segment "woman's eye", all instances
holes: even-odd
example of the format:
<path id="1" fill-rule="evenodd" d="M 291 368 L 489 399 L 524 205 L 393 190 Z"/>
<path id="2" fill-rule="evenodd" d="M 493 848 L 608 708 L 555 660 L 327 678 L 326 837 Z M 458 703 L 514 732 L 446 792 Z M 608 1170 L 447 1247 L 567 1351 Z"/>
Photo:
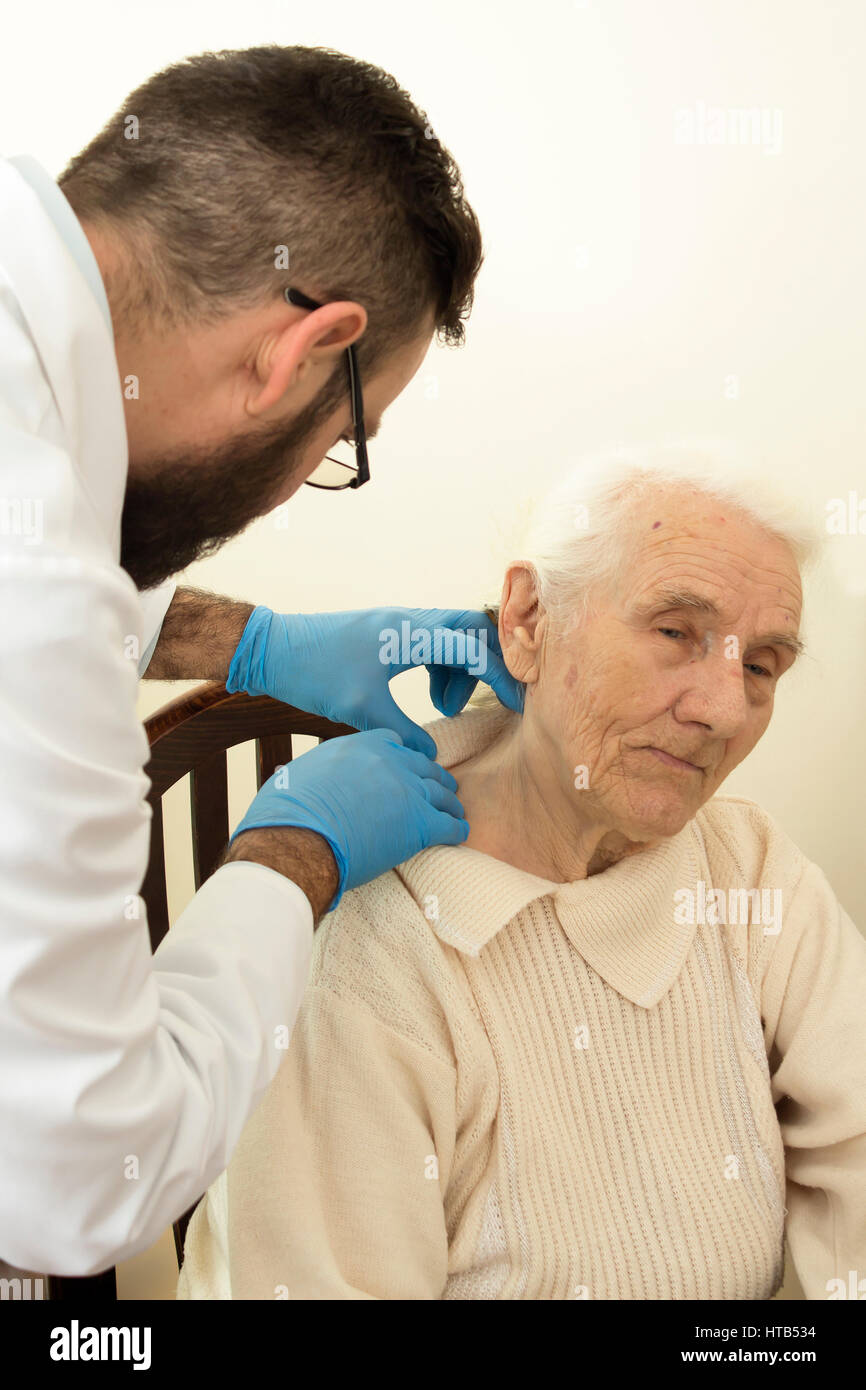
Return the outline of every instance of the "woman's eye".
<path id="1" fill-rule="evenodd" d="M 756 663 L 748 663 L 745 668 L 753 671 L 760 676 L 769 679 L 773 678 L 772 672 L 761 666 Z M 677 629 L 666 627 L 656 629 L 663 635 L 670 636 L 674 639 L 681 638 L 687 638 L 687 634 Z"/>

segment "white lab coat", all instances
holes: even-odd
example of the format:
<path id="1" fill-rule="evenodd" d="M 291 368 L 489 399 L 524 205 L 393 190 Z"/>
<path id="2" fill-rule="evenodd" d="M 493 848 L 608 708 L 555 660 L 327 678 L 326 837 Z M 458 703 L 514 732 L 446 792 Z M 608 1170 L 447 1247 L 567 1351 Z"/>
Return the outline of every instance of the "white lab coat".
<path id="1" fill-rule="evenodd" d="M 307 980 L 313 936 L 312 908 L 300 888 L 270 869 L 247 862 L 223 866 L 203 886 L 152 956 L 141 887 L 149 850 L 147 742 L 136 712 L 139 658 L 160 626 L 173 586 L 141 596 L 117 559 L 128 454 L 124 413 L 111 332 L 86 274 L 32 185 L 12 162 L 0 158 L 0 864 L 0 1258 L 22 1268 L 76 1276 L 94 1272 L 145 1249 L 226 1167 L 242 1128 L 280 1064 Z M 64 199 L 53 214 L 72 216 Z"/>

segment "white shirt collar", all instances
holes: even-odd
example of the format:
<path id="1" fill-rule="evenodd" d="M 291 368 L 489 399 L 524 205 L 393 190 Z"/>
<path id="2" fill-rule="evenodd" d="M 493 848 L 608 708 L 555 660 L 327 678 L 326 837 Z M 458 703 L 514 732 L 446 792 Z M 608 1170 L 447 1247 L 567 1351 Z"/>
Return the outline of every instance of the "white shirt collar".
<path id="1" fill-rule="evenodd" d="M 9 158 L 7 162 L 13 165 L 38 196 L 45 210 L 71 254 L 98 303 L 109 328 L 113 332 L 110 308 L 98 265 L 83 229 L 61 189 L 42 166 L 30 155 L 24 154 Z"/>

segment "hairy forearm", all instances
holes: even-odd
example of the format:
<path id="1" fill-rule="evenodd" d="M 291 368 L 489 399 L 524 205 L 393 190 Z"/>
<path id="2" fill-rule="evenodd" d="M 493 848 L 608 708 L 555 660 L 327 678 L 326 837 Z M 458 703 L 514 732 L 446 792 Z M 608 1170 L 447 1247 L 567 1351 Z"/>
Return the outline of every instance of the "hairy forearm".
<path id="1" fill-rule="evenodd" d="M 158 641 L 144 675 L 145 679 L 158 680 L 192 679 L 226 681 L 231 661 L 247 622 L 256 605 L 190 587 L 178 587 L 166 613 Z"/>
<path id="2" fill-rule="evenodd" d="M 309 829 L 279 826 L 251 829 L 238 834 L 226 848 L 217 866 L 241 860 L 256 862 L 273 869 L 297 884 L 307 897 L 312 909 L 315 928 L 335 897 L 339 884 L 339 874 L 335 857 L 329 844 L 323 837 Z"/>

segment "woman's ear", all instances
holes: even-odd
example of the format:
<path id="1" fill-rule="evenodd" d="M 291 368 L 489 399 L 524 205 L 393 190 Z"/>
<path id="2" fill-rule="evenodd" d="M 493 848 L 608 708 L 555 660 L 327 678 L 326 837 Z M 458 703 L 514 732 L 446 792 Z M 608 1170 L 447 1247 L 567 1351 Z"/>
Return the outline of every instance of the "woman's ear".
<path id="1" fill-rule="evenodd" d="M 534 684 L 539 678 L 541 650 L 547 621 L 545 612 L 539 600 L 537 576 L 533 566 L 525 562 L 516 562 L 508 567 L 504 580 L 499 613 L 499 637 L 504 659 L 509 672 L 518 680 L 528 685 Z"/>

